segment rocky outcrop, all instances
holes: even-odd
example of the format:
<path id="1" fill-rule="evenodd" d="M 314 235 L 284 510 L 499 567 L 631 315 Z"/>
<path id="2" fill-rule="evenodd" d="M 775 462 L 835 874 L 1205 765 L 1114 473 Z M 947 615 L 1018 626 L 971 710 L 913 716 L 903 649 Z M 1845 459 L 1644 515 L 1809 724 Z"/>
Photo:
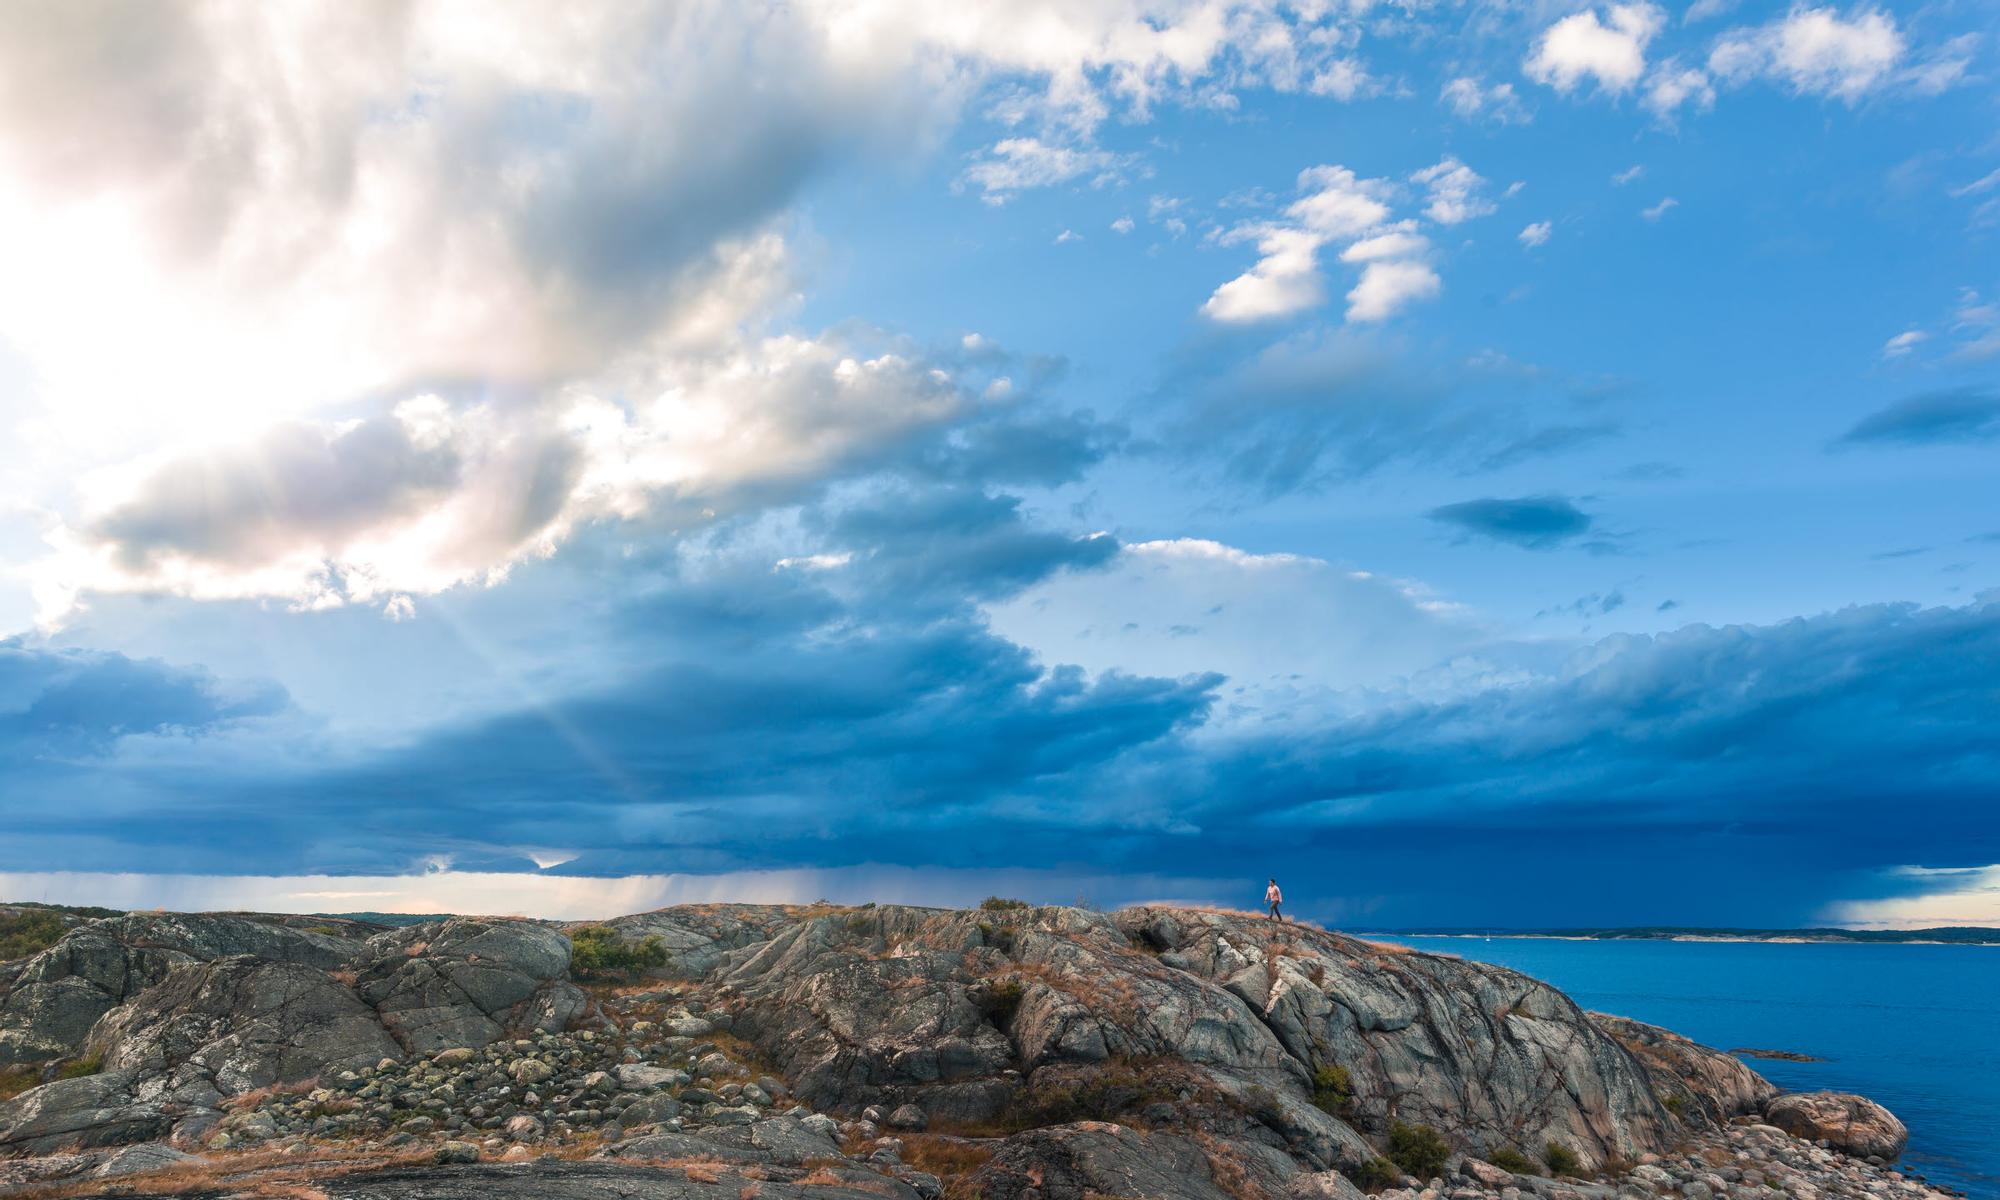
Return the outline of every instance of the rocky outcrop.
<path id="1" fill-rule="evenodd" d="M 1823 1142 L 1830 1147 L 1855 1156 L 1893 1160 L 1901 1154 L 1907 1143 L 1909 1133 L 1903 1123 L 1881 1105 L 1857 1095 L 1823 1091 L 1785 1095 L 1774 1100 L 1764 1112 L 1767 1123 L 1803 1139 Z"/>
<path id="2" fill-rule="evenodd" d="M 1520 974 L 1444 956 L 1413 953 L 1309 928 L 1186 909 L 1138 908 L 1107 914 L 1058 907 L 989 914 L 884 907 L 796 921 L 765 942 L 726 954 L 706 981 L 742 1032 L 783 1066 L 803 1100 L 839 1110 L 914 1102 L 934 1119 L 967 1123 L 1007 1121 L 1053 1092 L 1092 1091 L 1076 1073 L 1149 1062 L 1168 1099 L 1184 1104 L 1202 1097 L 1232 1107 L 1310 1165 L 1355 1167 L 1377 1155 L 1369 1140 L 1395 1121 L 1433 1124 L 1465 1150 L 1563 1143 L 1588 1164 L 1658 1149 L 1672 1127 L 1637 1060 L 1560 993 Z M 1327 1067 L 1344 1074 L 1337 1090 L 1319 1081 Z M 1108 1118 L 1119 1114 L 1100 1106 L 1073 1115 Z"/>
<path id="3" fill-rule="evenodd" d="M 936 1200 L 945 1192 L 1004 1200 L 1137 1196 L 1176 1200 L 1356 1200 L 1355 1178 L 1397 1200 L 1610 1200 L 1618 1190 L 1701 1200 L 1814 1200 L 1825 1195 L 1930 1200 L 1925 1188 L 1861 1162 L 1901 1150 L 1901 1124 L 1859 1097 L 1783 1097 L 1741 1061 L 1643 1023 L 1581 1011 L 1562 993 L 1508 970 L 1229 913 L 1153 906 L 1107 914 L 1063 907 L 978 910 L 817 906 L 680 907 L 606 922 L 633 944 L 657 937 L 674 958 L 651 989 L 584 990 L 570 980 L 570 940 L 545 922 L 461 918 L 395 930 L 243 917 L 126 917 L 79 926 L 44 954 L 0 972 L 0 1030 L 71 1074 L 0 1104 L 0 1183 L 118 1178 L 209 1167 L 241 1150 L 343 1146 L 341 1196 L 574 1195 L 877 1197 Z M 1512 1173 L 1521 1169 L 1621 1175 L 1600 1185 Z M 595 1157 L 589 1164 L 532 1161 L 549 1152 Z M 244 1188 L 275 1187 L 265 1167 Z"/>
<path id="4" fill-rule="evenodd" d="M 569 980 L 570 943 L 561 930 L 535 922 L 454 918 L 438 925 L 419 925 L 379 935 L 366 944 L 354 990 L 407 1050 L 425 1054 L 450 1047 L 480 1047 L 518 1029 L 558 1030 L 565 1027 L 588 1008 L 587 996 Z"/>
<path id="5" fill-rule="evenodd" d="M 295 963 L 327 970 L 339 966 L 355 954 L 373 927 L 329 919 L 311 928 L 292 927 L 279 918 L 261 919 L 231 915 L 136 914 L 99 920 L 69 932 L 54 945 L 27 960 L 0 993 L 0 1065 L 46 1061 L 73 1055 L 95 1023 L 112 1009 L 162 981 L 174 967 L 234 955 L 249 955 L 268 962 Z"/>
<path id="6" fill-rule="evenodd" d="M 1646 1066 L 1656 1092 L 1667 1108 L 1685 1121 L 1712 1128 L 1739 1116 L 1758 1114 L 1779 1090 L 1734 1056 L 1702 1045 L 1664 1029 L 1626 1018 L 1593 1012 L 1588 1014 L 1591 1022 L 1614 1038 Z"/>
<path id="7" fill-rule="evenodd" d="M 88 1037 L 85 1051 L 99 1057 L 106 1070 L 171 1080 L 177 1091 L 204 1082 L 219 1098 L 313 1076 L 330 1069 L 370 1064 L 402 1052 L 375 1010 L 324 970 L 298 963 L 272 962 L 242 955 L 180 967 L 136 1000 L 104 1017 Z"/>

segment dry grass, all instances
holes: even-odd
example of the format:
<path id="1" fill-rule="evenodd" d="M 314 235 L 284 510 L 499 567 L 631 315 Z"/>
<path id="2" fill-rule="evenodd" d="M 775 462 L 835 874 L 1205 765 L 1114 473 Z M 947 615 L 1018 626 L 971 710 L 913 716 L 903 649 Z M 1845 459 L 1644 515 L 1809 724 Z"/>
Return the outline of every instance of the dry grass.
<path id="1" fill-rule="evenodd" d="M 1235 1200 L 1265 1200 L 1264 1194 L 1251 1179 L 1242 1158 L 1232 1147 L 1204 1131 L 1194 1131 L 1192 1135 L 1209 1164 L 1213 1180 L 1219 1188 Z"/>
<path id="2" fill-rule="evenodd" d="M 24 1092 L 40 1086 L 42 1082 L 40 1068 L 29 1066 L 0 1068 L 0 1101 L 8 1100 Z"/>
<path id="3" fill-rule="evenodd" d="M 938 1178 L 944 1183 L 943 1200 L 978 1200 L 978 1192 L 969 1178 L 990 1160 L 998 1147 L 998 1140 L 976 1140 L 927 1133 L 904 1135 L 903 1161 Z"/>
<path id="4" fill-rule="evenodd" d="M 344 987 L 353 988 L 359 980 L 359 972 L 352 969 L 336 969 L 326 972 L 330 979 Z"/>
<path id="5" fill-rule="evenodd" d="M 276 1098 L 303 1095 L 321 1086 L 316 1076 L 305 1080 L 274 1084 L 235 1095 L 224 1100 L 222 1107 L 233 1110 L 244 1110 L 260 1106 Z"/>
<path id="6" fill-rule="evenodd" d="M 845 1181 L 825 1166 L 815 1168 L 795 1182 L 802 1186 L 825 1186 L 834 1187 L 843 1186 Z"/>
<path id="7" fill-rule="evenodd" d="M 679 1169 L 692 1181 L 704 1183 L 717 1183 L 728 1170 L 729 1166 L 723 1159 L 712 1157 L 665 1159 L 658 1165 Z"/>
<path id="8" fill-rule="evenodd" d="M 402 1153 L 373 1152 L 359 1154 L 328 1149 L 301 1155 L 265 1150 L 210 1155 L 193 1162 L 127 1176 L 111 1181 L 86 1179 L 48 1184 L 12 1192 L 8 1200 L 64 1200 L 113 1192 L 151 1196 L 186 1196 L 222 1192 L 271 1200 L 327 1200 L 320 1183 L 365 1171 L 421 1165 L 434 1161 L 434 1150 Z"/>

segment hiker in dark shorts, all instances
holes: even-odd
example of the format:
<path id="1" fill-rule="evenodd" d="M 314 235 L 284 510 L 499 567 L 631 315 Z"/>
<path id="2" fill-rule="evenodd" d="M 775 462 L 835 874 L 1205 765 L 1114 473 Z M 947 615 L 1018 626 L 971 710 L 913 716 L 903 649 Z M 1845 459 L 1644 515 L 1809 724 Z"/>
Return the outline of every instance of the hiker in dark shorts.
<path id="1" fill-rule="evenodd" d="M 1269 880 L 1265 895 L 1265 899 L 1268 906 L 1267 919 L 1286 920 L 1280 911 L 1280 907 L 1283 899 L 1281 891 L 1274 878 Z"/>

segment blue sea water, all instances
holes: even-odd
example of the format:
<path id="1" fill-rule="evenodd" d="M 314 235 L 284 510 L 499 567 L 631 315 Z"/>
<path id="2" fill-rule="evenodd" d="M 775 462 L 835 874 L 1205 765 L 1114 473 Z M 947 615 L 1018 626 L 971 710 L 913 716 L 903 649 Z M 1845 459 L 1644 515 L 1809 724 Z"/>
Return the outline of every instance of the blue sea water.
<path id="1" fill-rule="evenodd" d="M 1886 1105 L 1908 1125 L 1912 1136 L 1901 1166 L 1985 1200 L 2000 1200 L 2000 946 L 1800 944 L 1398 937 L 1398 943 L 1511 967 L 1562 989 L 1587 1008 L 1658 1024 L 1713 1047 L 1778 1049 L 1815 1055 L 1824 1062 L 1749 1060 L 1754 1069 L 1786 1090 L 1828 1089 L 1860 1093 Z"/>

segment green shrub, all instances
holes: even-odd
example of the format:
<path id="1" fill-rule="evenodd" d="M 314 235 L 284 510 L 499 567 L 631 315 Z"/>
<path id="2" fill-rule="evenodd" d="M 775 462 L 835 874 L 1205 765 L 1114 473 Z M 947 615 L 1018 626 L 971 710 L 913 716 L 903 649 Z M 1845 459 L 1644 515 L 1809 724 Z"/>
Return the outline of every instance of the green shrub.
<path id="1" fill-rule="evenodd" d="M 1407 1174 L 1425 1181 L 1440 1176 L 1450 1155 L 1450 1147 L 1439 1132 L 1427 1124 L 1409 1125 L 1397 1120 L 1391 1127 L 1387 1157 Z"/>
<path id="2" fill-rule="evenodd" d="M 1486 1153 L 1486 1162 L 1514 1174 L 1540 1175 L 1540 1166 L 1519 1151 L 1511 1147 L 1503 1146 Z"/>
<path id="3" fill-rule="evenodd" d="M 56 1078 L 65 1080 L 80 1078 L 98 1074 L 102 1066 L 102 1058 L 98 1055 L 91 1055 L 71 1060 L 65 1063 L 57 1070 Z"/>
<path id="4" fill-rule="evenodd" d="M 1664 1098 L 1663 1103 L 1666 1108 L 1677 1117 L 1683 1116 L 1686 1105 L 1686 1097 L 1676 1092 Z"/>
<path id="5" fill-rule="evenodd" d="M 1357 1187 L 1366 1192 L 1376 1192 L 1394 1186 L 1399 1182 L 1401 1173 L 1394 1164 L 1383 1158 L 1372 1158 L 1349 1172 L 1349 1178 Z"/>
<path id="6" fill-rule="evenodd" d="M 1032 907 L 1028 902 L 1018 899 L 990 896 L 981 903 L 980 908 L 985 911 L 994 912 L 1020 910 Z"/>
<path id="7" fill-rule="evenodd" d="M 1349 1073 L 1344 1067 L 1329 1064 L 1320 1067 L 1315 1071 L 1313 1098 L 1314 1104 L 1327 1113 L 1344 1118 L 1353 1112 L 1352 1082 Z"/>
<path id="8" fill-rule="evenodd" d="M 570 931 L 572 950 L 572 974 L 583 979 L 620 975 L 633 980 L 646 971 L 664 968 L 670 961 L 668 952 L 657 935 L 652 935 L 635 944 L 621 939 L 616 930 L 603 926 L 583 926 Z"/>
<path id="9" fill-rule="evenodd" d="M 1545 1145 L 1543 1157 L 1551 1176 L 1575 1175 L 1580 1168 L 1580 1160 L 1573 1150 L 1557 1142 L 1551 1141 Z"/>

